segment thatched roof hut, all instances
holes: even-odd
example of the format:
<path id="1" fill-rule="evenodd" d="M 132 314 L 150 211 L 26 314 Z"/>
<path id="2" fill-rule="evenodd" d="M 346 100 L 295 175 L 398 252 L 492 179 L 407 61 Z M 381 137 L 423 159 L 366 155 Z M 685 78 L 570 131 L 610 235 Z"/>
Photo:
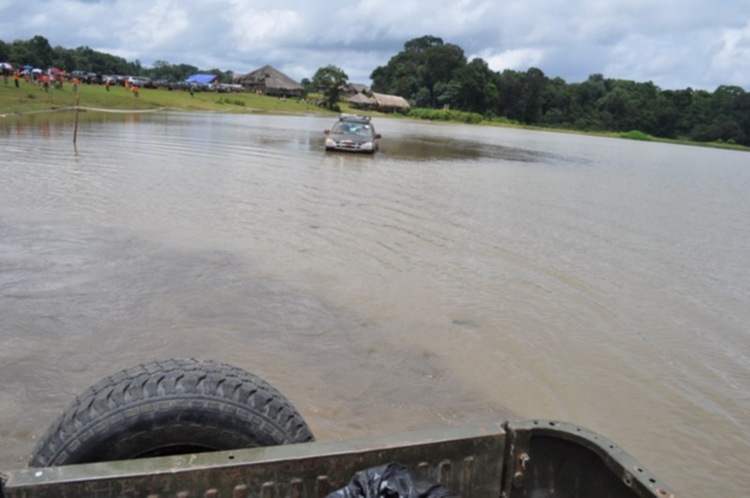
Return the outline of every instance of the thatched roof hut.
<path id="1" fill-rule="evenodd" d="M 233 83 L 240 84 L 248 91 L 262 93 L 269 95 L 288 97 L 295 96 L 300 96 L 304 94 L 304 88 L 301 84 L 269 65 L 267 65 L 249 73 L 241 75 L 236 75 L 233 79 Z"/>
<path id="2" fill-rule="evenodd" d="M 383 94 L 372 92 L 372 97 L 375 99 L 378 109 L 382 111 L 405 110 L 410 108 L 408 101 L 404 98 L 400 96 Z"/>
<path id="3" fill-rule="evenodd" d="M 362 93 L 366 93 L 370 90 L 367 85 L 359 83 L 348 83 L 342 86 L 342 92 L 347 95 L 351 96 L 355 96 L 357 94 Z"/>
<path id="4" fill-rule="evenodd" d="M 364 107 L 374 107 L 377 103 L 374 98 L 368 96 L 363 93 L 356 93 L 356 94 L 346 99 L 349 102 L 355 106 Z"/>
<path id="5" fill-rule="evenodd" d="M 403 97 L 392 95 L 383 94 L 372 92 L 368 95 L 364 93 L 358 93 L 347 99 L 350 103 L 356 107 L 367 109 L 374 109 L 383 112 L 387 112 L 401 110 L 408 110 L 410 107 L 409 103 Z"/>

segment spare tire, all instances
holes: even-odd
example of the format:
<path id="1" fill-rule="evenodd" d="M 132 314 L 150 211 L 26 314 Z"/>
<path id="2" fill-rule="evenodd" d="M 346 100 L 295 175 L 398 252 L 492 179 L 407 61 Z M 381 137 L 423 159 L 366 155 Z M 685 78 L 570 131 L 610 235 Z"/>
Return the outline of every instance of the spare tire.
<path id="1" fill-rule="evenodd" d="M 211 361 L 195 359 L 171 359 L 141 365 L 121 371 L 98 382 L 75 399 L 47 431 L 34 450 L 29 465 L 33 467 L 42 467 L 233 449 L 310 442 L 314 437 L 305 421 L 289 401 L 272 386 L 257 376 L 235 367 Z"/>

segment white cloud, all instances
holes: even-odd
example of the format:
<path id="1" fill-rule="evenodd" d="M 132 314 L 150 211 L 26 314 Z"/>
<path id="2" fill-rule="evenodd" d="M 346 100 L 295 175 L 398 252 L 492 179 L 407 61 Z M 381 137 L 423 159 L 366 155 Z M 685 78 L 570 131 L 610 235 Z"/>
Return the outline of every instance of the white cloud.
<path id="1" fill-rule="evenodd" d="M 522 49 L 513 49 L 494 54 L 489 52 L 478 55 L 487 62 L 490 68 L 495 71 L 501 71 L 508 69 L 524 71 L 531 67 L 537 67 L 544 56 L 544 52 L 539 49 L 526 48 Z"/>
<path id="2" fill-rule="evenodd" d="M 123 44 L 128 47 L 139 47 L 143 50 L 156 50 L 171 41 L 189 37 L 190 25 L 187 12 L 179 6 L 179 2 L 171 0 L 156 0 L 156 2 L 143 9 L 136 12 L 131 11 L 129 16 L 119 20 L 117 24 L 121 33 L 120 38 Z"/>
<path id="3" fill-rule="evenodd" d="M 245 2 L 234 2 L 225 17 L 229 23 L 229 31 L 239 47 L 243 50 L 257 50 L 287 45 L 306 36 L 306 27 L 299 13 L 290 9 L 279 9 L 259 10 L 247 8 Z"/>
<path id="4" fill-rule="evenodd" d="M 710 61 L 709 70 L 725 75 L 725 84 L 744 86 L 748 85 L 748 76 L 750 73 L 750 21 L 745 26 L 739 29 L 723 29 L 720 39 L 720 48 Z"/>
<path id="5" fill-rule="evenodd" d="M 402 50 L 405 41 L 430 34 L 462 47 L 468 57 L 483 57 L 494 70 L 539 68 L 550 77 L 561 77 L 570 82 L 581 81 L 593 73 L 638 81 L 652 81 L 663 88 L 705 88 L 711 90 L 721 84 L 735 84 L 750 90 L 749 48 L 750 10 L 746 0 L 723 0 L 720 5 L 702 0 L 519 0 L 437 0 L 427 3 L 420 0 L 323 0 L 305 3 L 294 0 L 204 0 L 200 2 L 178 2 L 174 0 L 27 0 L 20 2 L 0 1 L 0 39 L 7 42 L 42 35 L 52 44 L 72 48 L 85 45 L 149 65 L 156 60 L 243 72 L 267 63 L 288 70 L 294 78 L 311 77 L 316 68 L 333 63 L 346 71 L 352 79 L 368 80 L 371 72 Z"/>

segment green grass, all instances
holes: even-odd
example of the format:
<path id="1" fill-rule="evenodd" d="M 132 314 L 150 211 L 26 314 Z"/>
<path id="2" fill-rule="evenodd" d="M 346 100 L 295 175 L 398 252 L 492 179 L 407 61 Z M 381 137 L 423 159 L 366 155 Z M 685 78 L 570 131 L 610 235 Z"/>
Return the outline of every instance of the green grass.
<path id="1" fill-rule="evenodd" d="M 191 96 L 189 92 L 183 90 L 151 89 L 141 89 L 137 98 L 123 87 L 111 87 L 108 92 L 103 85 L 80 85 L 77 92 L 73 92 L 72 87 L 68 82 L 62 89 L 50 88 L 47 92 L 30 83 L 22 82 L 20 88 L 16 88 L 11 81 L 7 86 L 0 84 L 0 115 L 19 114 L 58 110 L 75 106 L 77 101 L 82 108 L 96 108 L 120 110 L 144 110 L 165 108 L 186 111 L 289 113 L 326 113 L 330 112 L 311 103 L 311 99 L 304 101 L 292 98 L 288 99 L 259 95 L 252 93 L 230 93 L 196 92 Z"/>
<path id="2" fill-rule="evenodd" d="M 634 140 L 649 141 L 653 140 L 653 137 L 639 130 L 632 130 L 625 133 L 621 133 L 619 136 L 622 138 Z"/>
<path id="3" fill-rule="evenodd" d="M 15 88 L 12 81 L 7 86 L 0 84 L 0 123 L 12 119 L 30 123 L 40 120 L 63 123 L 74 119 L 76 102 L 84 110 L 92 109 L 143 111 L 164 109 L 191 112 L 245 113 L 290 114 L 317 114 L 334 118 L 340 112 L 363 113 L 342 102 L 338 112 L 314 105 L 320 97 L 311 93 L 306 100 L 291 98 L 285 99 L 245 92 L 233 93 L 196 92 L 191 96 L 189 92 L 182 90 L 152 89 L 141 89 L 138 98 L 123 87 L 111 87 L 108 92 L 103 85 L 80 85 L 76 93 L 68 82 L 62 89 L 51 88 L 46 92 L 33 84 L 22 82 L 20 88 Z M 99 120 L 103 114 L 96 112 L 81 112 L 80 120 Z M 386 117 L 392 115 L 373 112 L 367 114 Z"/>
<path id="4" fill-rule="evenodd" d="M 414 118 L 433 121 L 444 121 L 459 122 L 469 124 L 478 124 L 482 122 L 483 118 L 481 114 L 444 109 L 428 109 L 419 108 L 415 109 L 412 109 L 407 115 Z"/>

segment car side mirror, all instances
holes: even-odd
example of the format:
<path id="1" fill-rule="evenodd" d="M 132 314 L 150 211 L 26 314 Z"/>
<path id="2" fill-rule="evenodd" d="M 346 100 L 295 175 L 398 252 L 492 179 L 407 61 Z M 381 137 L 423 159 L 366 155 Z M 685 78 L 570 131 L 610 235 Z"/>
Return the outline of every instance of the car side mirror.
<path id="1" fill-rule="evenodd" d="M 330 130 L 326 129 L 323 133 L 327 135 L 330 134 Z"/>
<path id="2" fill-rule="evenodd" d="M 374 136 L 375 139 L 379 139 L 382 138 L 382 135 L 378 133 L 377 132 Z"/>

